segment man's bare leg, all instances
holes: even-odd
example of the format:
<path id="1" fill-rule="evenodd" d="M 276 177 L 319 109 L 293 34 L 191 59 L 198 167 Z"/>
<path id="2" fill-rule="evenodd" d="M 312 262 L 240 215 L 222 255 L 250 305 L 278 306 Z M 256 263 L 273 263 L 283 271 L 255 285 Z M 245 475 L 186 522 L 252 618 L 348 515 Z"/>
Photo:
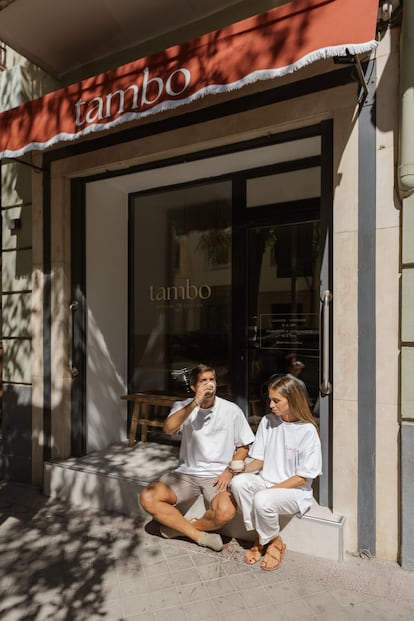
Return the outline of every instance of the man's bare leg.
<path id="1" fill-rule="evenodd" d="M 179 510 L 174 506 L 177 500 L 177 498 L 173 490 L 163 483 L 158 481 L 150 484 L 141 492 L 140 499 L 141 506 L 160 523 L 176 530 L 197 543 L 202 533 L 200 529 L 193 524 L 195 523 L 187 521 Z"/>
<path id="2" fill-rule="evenodd" d="M 211 500 L 211 507 L 207 510 L 203 516 L 198 519 L 191 522 L 194 527 L 201 531 L 214 531 L 218 530 L 233 519 L 236 514 L 236 507 L 233 498 L 229 492 L 225 491 L 226 492 L 220 492 Z"/>
<path id="3" fill-rule="evenodd" d="M 220 535 L 206 532 L 200 530 L 191 522 L 185 519 L 179 510 L 174 506 L 177 501 L 177 497 L 173 490 L 163 483 L 159 481 L 151 484 L 143 490 L 140 496 L 140 500 L 142 507 L 160 523 L 189 538 L 199 545 L 205 547 L 218 551 L 222 550 L 223 544 Z"/>

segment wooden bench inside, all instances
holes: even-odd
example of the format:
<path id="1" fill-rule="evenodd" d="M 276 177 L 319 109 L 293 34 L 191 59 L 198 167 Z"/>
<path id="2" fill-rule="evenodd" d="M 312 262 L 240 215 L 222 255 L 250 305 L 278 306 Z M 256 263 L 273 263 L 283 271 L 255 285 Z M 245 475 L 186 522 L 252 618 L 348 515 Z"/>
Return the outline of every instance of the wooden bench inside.
<path id="1" fill-rule="evenodd" d="M 164 421 L 168 414 L 174 402 L 181 399 L 177 396 L 141 393 L 133 393 L 121 396 L 121 399 L 133 402 L 133 407 L 129 437 L 128 446 L 131 447 L 135 444 L 137 428 L 140 424 L 141 432 L 141 442 L 147 442 L 148 436 L 148 427 L 157 427 L 162 428 Z"/>

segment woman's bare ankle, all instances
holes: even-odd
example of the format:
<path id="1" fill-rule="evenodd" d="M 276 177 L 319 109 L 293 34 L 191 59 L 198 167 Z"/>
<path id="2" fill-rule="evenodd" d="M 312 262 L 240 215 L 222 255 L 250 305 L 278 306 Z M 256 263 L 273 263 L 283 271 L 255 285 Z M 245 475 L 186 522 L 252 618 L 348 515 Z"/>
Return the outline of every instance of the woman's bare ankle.
<path id="1" fill-rule="evenodd" d="M 244 558 L 244 562 L 250 565 L 257 563 L 261 558 L 263 553 L 263 548 L 265 547 L 261 545 L 258 540 L 256 540 L 252 547 L 245 553 Z"/>

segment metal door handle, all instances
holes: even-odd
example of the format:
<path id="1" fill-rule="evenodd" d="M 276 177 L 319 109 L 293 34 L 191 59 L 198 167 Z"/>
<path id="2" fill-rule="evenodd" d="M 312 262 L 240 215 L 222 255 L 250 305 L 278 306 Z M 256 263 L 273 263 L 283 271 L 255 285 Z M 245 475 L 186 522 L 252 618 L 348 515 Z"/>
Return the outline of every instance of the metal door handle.
<path id="1" fill-rule="evenodd" d="M 79 307 L 78 301 L 74 301 L 69 305 L 69 309 L 71 313 L 71 345 L 69 357 L 69 368 L 73 379 L 78 376 L 78 369 L 73 366 L 74 338 L 74 313 Z"/>
<path id="2" fill-rule="evenodd" d="M 322 381 L 320 387 L 321 394 L 328 395 L 332 392 L 332 386 L 329 380 L 329 339 L 330 335 L 329 312 L 329 305 L 332 299 L 332 294 L 329 290 L 325 290 L 322 294 L 321 300 L 322 304 Z"/>

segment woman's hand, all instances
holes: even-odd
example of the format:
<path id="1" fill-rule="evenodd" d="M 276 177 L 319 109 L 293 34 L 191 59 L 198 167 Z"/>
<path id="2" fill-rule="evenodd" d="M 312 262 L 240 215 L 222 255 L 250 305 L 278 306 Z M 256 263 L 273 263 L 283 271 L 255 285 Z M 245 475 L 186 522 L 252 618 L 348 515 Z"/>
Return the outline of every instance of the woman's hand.
<path id="1" fill-rule="evenodd" d="M 307 480 L 307 479 L 304 478 L 297 475 L 294 475 L 288 479 L 272 486 L 272 488 L 278 488 L 293 489 L 301 486 L 305 484 Z"/>

